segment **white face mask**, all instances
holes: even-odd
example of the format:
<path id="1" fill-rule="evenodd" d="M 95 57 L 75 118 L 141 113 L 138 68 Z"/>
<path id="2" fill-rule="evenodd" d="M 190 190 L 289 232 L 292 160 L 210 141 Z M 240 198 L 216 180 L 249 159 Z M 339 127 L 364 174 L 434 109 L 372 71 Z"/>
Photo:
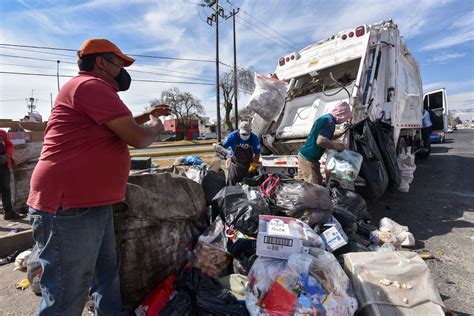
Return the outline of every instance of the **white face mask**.
<path id="1" fill-rule="evenodd" d="M 245 141 L 249 140 L 250 136 L 251 135 L 240 135 L 240 138 Z"/>

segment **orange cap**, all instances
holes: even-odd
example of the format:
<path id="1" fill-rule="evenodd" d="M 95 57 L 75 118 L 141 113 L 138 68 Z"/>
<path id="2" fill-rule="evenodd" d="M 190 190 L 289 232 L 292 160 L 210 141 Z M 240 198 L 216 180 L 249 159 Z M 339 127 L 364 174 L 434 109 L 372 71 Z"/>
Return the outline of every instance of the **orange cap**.
<path id="1" fill-rule="evenodd" d="M 82 44 L 78 52 L 78 56 L 80 57 L 91 54 L 100 53 L 113 53 L 124 60 L 124 66 L 126 67 L 131 65 L 135 60 L 135 59 L 124 54 L 122 52 L 117 46 L 110 41 L 106 39 L 90 38 L 92 39 L 85 40 Z"/>

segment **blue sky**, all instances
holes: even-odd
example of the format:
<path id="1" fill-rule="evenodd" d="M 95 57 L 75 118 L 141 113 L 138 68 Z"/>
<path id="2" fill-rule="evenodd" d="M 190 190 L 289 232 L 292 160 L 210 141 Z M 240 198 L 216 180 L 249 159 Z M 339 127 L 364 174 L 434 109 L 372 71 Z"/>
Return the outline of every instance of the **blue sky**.
<path id="1" fill-rule="evenodd" d="M 237 15 L 237 41 L 238 65 L 246 67 L 253 66 L 257 72 L 268 73 L 274 70 L 279 57 L 325 38 L 344 29 L 392 18 L 399 26 L 409 48 L 419 62 L 425 91 L 446 86 L 451 109 L 474 108 L 474 1 L 417 0 L 379 1 L 366 0 L 350 1 L 286 1 L 268 0 L 262 1 L 220 0 L 226 12 L 234 6 L 242 9 Z M 2 0 L 0 4 L 0 44 L 10 44 L 77 49 L 85 39 L 92 37 L 105 37 L 116 43 L 125 53 L 209 60 L 215 59 L 215 30 L 205 23 L 205 17 L 211 13 L 210 9 L 198 6 L 200 0 L 101 0 L 79 1 L 51 0 Z M 26 112 L 26 99 L 33 89 L 38 102 L 38 109 L 46 120 L 49 115 L 51 93 L 54 99 L 57 92 L 56 77 L 23 76 L 0 73 L 0 118 L 21 118 Z M 74 52 L 7 47 L 0 45 L 0 71 L 56 74 L 56 60 L 60 58 L 60 74 L 75 75 Z M 130 67 L 132 78 L 168 81 L 188 81 L 211 84 L 215 75 L 215 63 L 180 61 L 164 59 L 137 58 L 136 64 Z M 121 97 L 136 115 L 140 113 L 151 99 L 159 97 L 162 90 L 175 86 L 191 92 L 202 101 L 208 116 L 215 117 L 215 91 L 213 85 L 199 85 L 167 83 L 151 83 L 134 81 L 129 91 L 121 93 Z M 232 64 L 232 20 L 220 23 L 220 54 L 222 63 Z M 4 56 L 9 55 L 52 60 L 44 61 Z M 230 71 L 229 67 L 221 66 L 221 72 Z M 60 78 L 60 84 L 66 82 L 68 78 Z M 242 104 L 247 96 L 242 96 Z"/>

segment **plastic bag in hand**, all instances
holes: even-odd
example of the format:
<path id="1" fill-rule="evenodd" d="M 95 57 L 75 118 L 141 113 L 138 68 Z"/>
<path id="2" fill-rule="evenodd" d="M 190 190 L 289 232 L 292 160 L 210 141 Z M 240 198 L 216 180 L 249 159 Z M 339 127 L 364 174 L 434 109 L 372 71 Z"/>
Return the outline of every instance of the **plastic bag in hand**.
<path id="1" fill-rule="evenodd" d="M 285 102 L 285 96 L 287 89 L 287 83 L 273 78 L 269 78 L 263 75 L 255 73 L 255 89 L 248 102 L 247 105 L 251 110 L 258 114 L 267 121 L 271 121 L 275 119 L 282 109 Z"/>
<path id="2" fill-rule="evenodd" d="M 355 181 L 360 170 L 363 158 L 359 153 L 353 151 L 347 150 L 342 151 L 344 152 L 331 151 L 326 161 L 325 170 L 326 173 L 332 175 L 335 179 L 351 181 Z"/>

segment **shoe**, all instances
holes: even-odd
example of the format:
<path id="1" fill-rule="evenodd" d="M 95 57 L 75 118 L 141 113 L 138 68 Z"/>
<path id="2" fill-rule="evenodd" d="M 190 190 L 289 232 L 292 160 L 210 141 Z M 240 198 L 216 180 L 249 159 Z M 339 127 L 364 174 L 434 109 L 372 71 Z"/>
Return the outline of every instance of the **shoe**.
<path id="1" fill-rule="evenodd" d="M 4 215 L 4 220 L 11 220 L 22 219 L 26 217 L 24 216 L 19 214 L 13 211 L 9 212 L 6 212 Z"/>
<path id="2" fill-rule="evenodd" d="M 19 251 L 15 251 L 15 252 L 8 256 L 4 258 L 0 258 L 0 266 L 5 265 L 14 261 L 15 261 L 16 256 L 19 254 Z"/>

